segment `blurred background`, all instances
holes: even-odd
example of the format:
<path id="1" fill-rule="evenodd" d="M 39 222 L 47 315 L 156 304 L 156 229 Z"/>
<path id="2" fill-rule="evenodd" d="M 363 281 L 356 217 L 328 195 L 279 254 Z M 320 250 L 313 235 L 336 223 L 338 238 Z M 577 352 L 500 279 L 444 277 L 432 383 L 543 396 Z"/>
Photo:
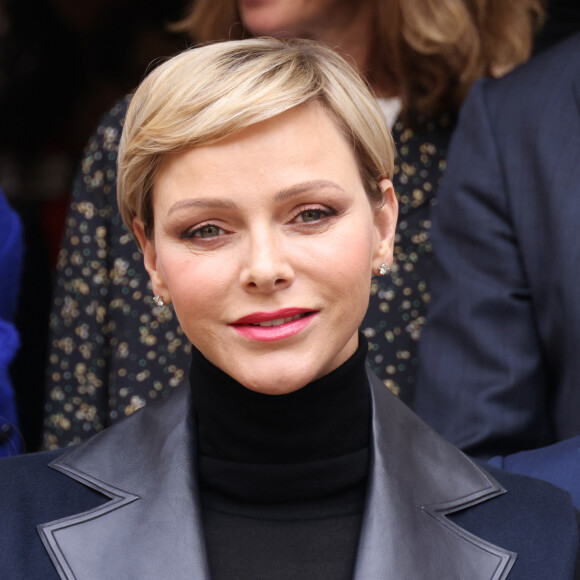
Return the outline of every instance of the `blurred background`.
<path id="1" fill-rule="evenodd" d="M 167 32 L 167 23 L 177 21 L 185 12 L 190 0 L 0 0 L 0 185 L 23 221 L 25 233 L 25 256 L 17 325 L 21 338 L 21 350 L 11 369 L 26 451 L 33 451 L 39 448 L 42 423 L 44 366 L 29 362 L 45 360 L 50 302 L 54 272 L 73 178 L 86 143 L 102 115 L 109 110 L 117 99 L 130 92 L 150 68 L 150 63 L 159 57 L 169 56 L 185 48 L 188 44 L 184 37 Z M 548 21 L 536 41 L 536 50 L 543 49 L 578 29 L 580 20 L 580 2 L 576 0 L 553 0 L 548 4 L 549 14 Z"/>
<path id="2" fill-rule="evenodd" d="M 21 416 L 21 426 L 27 451 L 38 449 L 42 425 L 43 365 L 29 363 L 45 359 L 52 282 L 73 178 L 84 147 L 102 115 L 111 108 L 117 99 L 130 92 L 143 77 L 154 59 L 172 54 L 187 47 L 185 39 L 167 31 L 166 25 L 182 16 L 187 0 L 20 0 L 0 0 L 0 187 L 21 217 L 24 225 L 25 251 L 17 325 L 21 336 L 21 349 L 11 368 L 13 383 Z"/>

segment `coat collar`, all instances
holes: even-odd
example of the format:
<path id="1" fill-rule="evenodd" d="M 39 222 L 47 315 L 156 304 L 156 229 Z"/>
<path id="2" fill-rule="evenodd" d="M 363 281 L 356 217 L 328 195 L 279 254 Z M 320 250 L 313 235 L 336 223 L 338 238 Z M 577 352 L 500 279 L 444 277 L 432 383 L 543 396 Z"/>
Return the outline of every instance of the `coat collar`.
<path id="1" fill-rule="evenodd" d="M 95 509 L 38 526 L 41 538 L 61 577 L 66 579 L 89 580 L 100 578 L 161 578 L 209 580 L 196 475 L 190 389 L 184 384 L 162 403 L 147 406 L 136 414 L 59 457 L 50 466 L 107 496 L 110 501 Z M 505 492 L 497 482 L 425 425 L 374 376 L 370 374 L 373 408 L 372 454 L 367 498 L 354 574 L 355 580 L 374 578 L 414 579 L 419 577 L 484 580 L 499 580 L 506 577 L 516 556 L 473 535 L 446 519 L 446 514 L 480 503 Z"/>
<path id="2" fill-rule="evenodd" d="M 505 493 L 504 489 L 490 476 L 452 445 L 446 442 L 389 392 L 375 375 L 369 373 L 373 403 L 372 462 L 354 579 L 361 580 L 372 578 L 396 578 L 403 580 L 422 578 L 470 579 L 475 580 L 499 580 L 505 578 L 515 562 L 515 554 L 493 545 L 464 530 L 446 518 L 447 514 L 469 507 Z"/>
<path id="3" fill-rule="evenodd" d="M 63 455 L 51 464 L 53 468 L 110 497 L 111 501 L 93 510 L 39 526 L 41 538 L 61 577 L 66 579 L 89 580 L 107 578 L 123 579 L 128 578 L 155 579 L 161 578 L 206 580 L 210 578 L 206 561 L 193 453 L 192 426 L 189 419 L 190 389 L 184 384 L 163 402 L 147 406 L 127 419 L 100 433 L 82 445 Z"/>

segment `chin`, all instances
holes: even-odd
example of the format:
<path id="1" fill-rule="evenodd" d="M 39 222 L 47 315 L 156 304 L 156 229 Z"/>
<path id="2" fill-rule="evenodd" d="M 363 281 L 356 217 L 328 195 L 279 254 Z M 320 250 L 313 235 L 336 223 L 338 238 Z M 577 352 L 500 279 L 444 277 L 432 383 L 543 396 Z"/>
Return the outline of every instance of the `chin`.
<path id="1" fill-rule="evenodd" d="M 248 24 L 244 24 L 246 30 L 250 31 L 252 35 L 256 37 L 263 36 L 273 36 L 278 38 L 291 37 L 293 36 L 291 32 L 285 32 L 280 26 L 273 22 L 265 22 L 262 20 L 258 23 L 255 24 L 250 20 Z"/>
<path id="2" fill-rule="evenodd" d="M 251 380 L 246 381 L 241 377 L 236 379 L 241 384 L 252 391 L 267 395 L 286 395 L 298 391 L 311 382 L 315 380 L 316 377 L 307 378 L 298 376 L 294 368 L 289 376 L 285 377 L 284 373 L 276 372 L 266 372 L 264 378 L 257 377 L 255 371 L 251 374 Z M 274 381 L 271 377 L 275 377 Z"/>
<path id="3" fill-rule="evenodd" d="M 279 385 L 274 385 L 270 384 L 262 386 L 263 385 L 259 385 L 254 388 L 246 387 L 253 391 L 265 395 L 274 396 L 278 396 L 287 395 L 297 391 L 304 387 L 305 385 L 300 386 L 296 385 L 289 386 Z"/>
<path id="4" fill-rule="evenodd" d="M 259 10 L 252 10 L 242 11 L 241 18 L 245 28 L 254 36 L 273 36 L 281 38 L 285 38 L 298 36 L 292 18 L 285 18 L 281 15 L 277 15 L 270 9 L 265 9 Z"/>

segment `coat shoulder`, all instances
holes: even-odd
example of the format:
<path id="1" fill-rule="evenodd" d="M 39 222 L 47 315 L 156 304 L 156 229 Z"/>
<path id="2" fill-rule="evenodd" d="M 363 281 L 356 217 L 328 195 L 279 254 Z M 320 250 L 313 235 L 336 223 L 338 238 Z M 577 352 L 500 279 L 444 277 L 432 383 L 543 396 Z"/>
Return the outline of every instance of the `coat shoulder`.
<path id="1" fill-rule="evenodd" d="M 530 579 L 543 578 L 573 578 L 579 544 L 577 513 L 567 492 L 551 484 L 534 478 L 506 472 L 485 464 L 484 469 L 494 477 L 505 489 L 506 493 L 490 500 L 449 516 L 457 525 L 482 538 L 518 554 L 517 559 L 509 577 Z"/>
<path id="2" fill-rule="evenodd" d="M 55 569 L 43 545 L 37 530 L 39 524 L 63 518 L 75 513 L 89 510 L 107 502 L 108 498 L 53 469 L 48 465 L 69 449 L 60 450 L 20 455 L 0 460 L 0 532 L 3 548 L 0 552 L 0 568 L 7 578 L 57 578 Z"/>
<path id="3" fill-rule="evenodd" d="M 545 122 L 563 113 L 559 110 L 563 103 L 570 103 L 576 112 L 575 99 L 566 98 L 566 88 L 570 88 L 569 96 L 573 96 L 572 87 L 580 84 L 580 68 L 577 64 L 580 58 L 580 33 L 575 35 L 542 52 L 501 78 L 482 78 L 474 83 L 474 94 L 481 92 L 489 110 L 489 115 L 497 131 L 501 131 L 502 125 L 507 122 L 509 130 L 513 130 L 509 119 L 513 116 L 522 123 L 522 128 L 537 121 L 536 116 Z M 566 115 L 569 109 L 565 108 Z"/>

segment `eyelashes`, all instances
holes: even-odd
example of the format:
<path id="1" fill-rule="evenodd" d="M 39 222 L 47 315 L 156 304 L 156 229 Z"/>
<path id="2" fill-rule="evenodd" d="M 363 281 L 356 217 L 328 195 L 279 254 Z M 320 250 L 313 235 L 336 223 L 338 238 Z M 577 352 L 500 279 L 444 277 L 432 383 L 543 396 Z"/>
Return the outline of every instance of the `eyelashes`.
<path id="1" fill-rule="evenodd" d="M 188 230 L 181 235 L 179 239 L 190 239 L 194 238 L 203 239 L 214 239 L 225 233 L 224 229 L 212 223 L 208 223 Z"/>
<path id="2" fill-rule="evenodd" d="M 333 209 L 321 206 L 313 206 L 301 210 L 293 220 L 299 223 L 316 223 L 322 220 L 336 215 L 338 213 Z"/>
<path id="3" fill-rule="evenodd" d="M 324 223 L 330 218 L 336 216 L 339 212 L 329 206 L 315 205 L 300 208 L 291 219 L 287 222 L 289 225 L 296 224 L 296 225 L 313 226 Z M 211 222 L 206 222 L 188 229 L 178 237 L 183 240 L 187 240 L 212 241 L 231 233 L 215 223 Z"/>

